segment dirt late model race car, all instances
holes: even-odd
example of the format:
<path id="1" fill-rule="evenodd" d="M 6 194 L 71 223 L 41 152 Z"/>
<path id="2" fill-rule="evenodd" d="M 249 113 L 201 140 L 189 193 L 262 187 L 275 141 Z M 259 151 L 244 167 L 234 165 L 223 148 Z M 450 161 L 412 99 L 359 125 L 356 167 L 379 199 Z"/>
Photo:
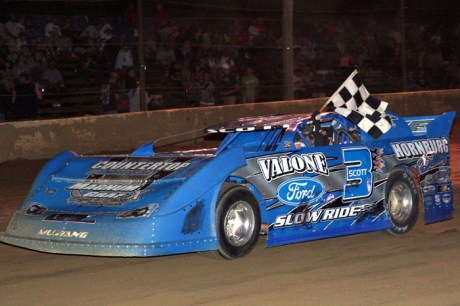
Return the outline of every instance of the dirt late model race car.
<path id="1" fill-rule="evenodd" d="M 195 131 L 191 134 L 200 148 L 157 153 L 158 141 L 146 144 L 128 155 L 100 156 L 80 156 L 67 150 L 50 160 L 37 177 L 27 197 L 14 215 L 6 231 L 0 234 L 0 240 L 5 243 L 43 252 L 106 256 L 153 256 L 193 252 L 199 252 L 208 256 L 235 259 L 246 255 L 252 250 L 259 238 L 261 226 L 269 227 L 266 242 L 268 247 L 352 234 L 382 230 L 398 235 L 408 232 L 417 220 L 419 197 L 423 203 L 424 221 L 430 223 L 452 218 L 453 192 L 450 176 L 450 145 L 449 133 L 456 113 L 450 111 L 442 115 L 404 118 L 390 112 L 391 128 L 377 138 L 371 136 L 343 115 L 335 112 L 325 112 L 318 115 L 274 115 L 238 119 L 206 128 L 200 142 Z"/>

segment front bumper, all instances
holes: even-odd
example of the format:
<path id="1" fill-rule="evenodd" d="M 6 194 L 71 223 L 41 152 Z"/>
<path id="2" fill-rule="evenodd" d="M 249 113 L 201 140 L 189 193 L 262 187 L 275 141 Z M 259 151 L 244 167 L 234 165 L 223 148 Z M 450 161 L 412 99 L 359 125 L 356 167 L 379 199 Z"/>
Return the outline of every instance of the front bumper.
<path id="1" fill-rule="evenodd" d="M 10 235 L 4 232 L 0 232 L 0 241 L 4 243 L 37 251 L 50 253 L 82 255 L 120 257 L 146 257 L 168 255 L 203 251 L 217 249 L 217 238 L 191 240 L 180 242 L 145 244 L 107 244 L 85 243 L 71 241 L 46 239 L 27 238 Z"/>

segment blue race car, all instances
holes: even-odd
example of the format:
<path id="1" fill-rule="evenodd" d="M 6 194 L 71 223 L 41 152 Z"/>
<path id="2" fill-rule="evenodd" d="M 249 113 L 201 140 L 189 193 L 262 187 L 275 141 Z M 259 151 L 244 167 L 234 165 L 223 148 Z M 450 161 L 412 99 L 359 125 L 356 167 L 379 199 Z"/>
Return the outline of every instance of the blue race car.
<path id="1" fill-rule="evenodd" d="M 68 150 L 51 159 L 39 174 L 28 195 L 14 215 L 5 233 L 0 233 L 0 242 L 45 252 L 105 256 L 153 256 L 197 252 L 209 257 L 232 259 L 240 258 L 251 252 L 258 240 L 262 228 L 268 228 L 266 243 L 268 247 L 352 234 L 382 230 L 398 235 L 408 232 L 417 221 L 419 197 L 423 203 L 424 221 L 430 223 L 452 218 L 454 202 L 450 171 L 450 144 L 449 133 L 456 113 L 450 111 L 442 115 L 404 118 L 386 111 L 386 117 L 391 124 L 379 134 L 341 110 L 311 114 L 262 116 L 234 120 L 190 133 L 195 149 L 158 152 L 160 141 L 148 143 L 128 155 L 100 156 L 80 156 Z M 178 135 L 181 141 L 188 140 L 182 135 Z"/>
<path id="2" fill-rule="evenodd" d="M 110 256 L 152 256 L 201 251 L 206 255 L 232 259 L 242 257 L 250 252 L 258 240 L 261 224 L 268 224 L 267 247 L 311 240 L 386 229 L 393 234 L 407 233 L 417 220 L 419 196 L 423 200 L 425 221 L 429 223 L 452 218 L 453 192 L 450 176 L 449 131 L 456 114 L 449 112 L 441 116 L 403 118 L 391 113 L 392 128 L 378 139 L 374 139 L 338 113 L 323 113 L 319 122 L 321 132 L 317 133 L 311 115 L 278 115 L 239 119 L 205 129 L 208 141 L 200 142 L 215 144 L 220 135 L 225 137 L 218 147 L 156 154 L 153 143 L 146 144 L 129 155 L 83 157 L 67 151 L 51 159 L 38 176 L 29 194 L 15 214 L 6 232 L 0 234 L 0 240 L 6 243 L 45 252 Z M 421 191 L 417 187 L 416 180 L 421 181 Z M 320 145 L 316 137 L 323 137 Z"/>

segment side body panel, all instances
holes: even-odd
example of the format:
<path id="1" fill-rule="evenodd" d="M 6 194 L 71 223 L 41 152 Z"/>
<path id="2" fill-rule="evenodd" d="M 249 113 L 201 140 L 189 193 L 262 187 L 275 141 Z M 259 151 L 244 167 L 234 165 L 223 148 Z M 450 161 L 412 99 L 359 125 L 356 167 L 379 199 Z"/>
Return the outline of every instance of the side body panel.
<path id="1" fill-rule="evenodd" d="M 237 173 L 256 186 L 266 201 L 266 206 L 269 223 L 267 246 L 272 246 L 337 236 L 385 229 L 391 226 L 384 205 L 385 182 L 388 175 L 386 165 L 390 167 L 394 164 L 394 159 L 391 155 L 387 157 L 379 147 L 371 150 L 362 144 L 350 144 L 348 145 L 334 145 L 317 148 L 313 148 L 253 158 L 248 161 L 248 166 Z"/>

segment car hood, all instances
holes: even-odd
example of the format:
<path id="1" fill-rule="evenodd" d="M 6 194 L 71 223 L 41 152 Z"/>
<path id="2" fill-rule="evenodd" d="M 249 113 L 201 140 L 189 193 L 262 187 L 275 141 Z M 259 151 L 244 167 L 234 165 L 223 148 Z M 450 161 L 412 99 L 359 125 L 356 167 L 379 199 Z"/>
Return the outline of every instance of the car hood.
<path id="1" fill-rule="evenodd" d="M 246 164 L 242 150 L 230 150 L 219 155 L 203 155 L 183 156 L 179 154 L 157 154 L 151 157 L 129 156 L 99 156 L 87 157 L 75 156 L 64 161 L 57 160 L 49 164 L 61 163 L 61 166 L 54 166 L 55 170 L 35 184 L 26 202 L 31 203 L 37 203 L 49 211 L 88 213 L 117 213 L 155 203 L 169 208 L 164 213 L 175 211 L 186 205 L 210 189 L 219 184 L 234 171 Z M 228 163 L 229 158 L 233 159 L 232 163 Z"/>

